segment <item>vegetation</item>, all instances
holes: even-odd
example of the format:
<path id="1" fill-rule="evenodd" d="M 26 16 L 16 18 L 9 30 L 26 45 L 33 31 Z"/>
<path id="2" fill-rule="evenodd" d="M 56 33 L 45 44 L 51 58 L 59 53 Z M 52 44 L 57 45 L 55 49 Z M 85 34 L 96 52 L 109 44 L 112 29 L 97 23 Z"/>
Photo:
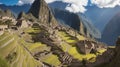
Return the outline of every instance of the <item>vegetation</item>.
<path id="1" fill-rule="evenodd" d="M 0 67 L 9 67 L 9 65 L 7 61 L 0 56 Z"/>
<path id="2" fill-rule="evenodd" d="M 7 34 L 9 32 L 5 32 L 4 34 L 0 36 L 0 37 L 1 39 L 0 40 L 3 40 L 0 42 L 0 45 L 1 43 L 0 47 L 3 45 L 5 44 L 3 43 L 6 43 L 13 38 L 15 38 L 12 42 L 8 43 L 4 48 L 1 48 L 0 49 L 0 55 L 5 58 L 5 56 L 7 60 L 10 64 L 10 67 L 22 67 L 20 66 L 25 67 L 34 67 L 41 66 L 41 63 L 34 59 L 31 55 L 24 47 L 24 46 L 21 45 L 23 44 L 16 42 L 19 41 L 19 37 L 17 35 L 17 38 L 15 33 L 13 37 L 12 33 L 11 35 Z M 8 65 L 6 64 L 5 63 L 5 62 L 0 62 L 0 65 L 2 64 L 5 65 L 3 64 Z M 8 37 L 4 39 L 2 38 L 1 37 Z M 0 67 L 7 67 L 9 66 L 1 66 Z M 1 61 L 1 58 L 0 60 Z"/>
<path id="3" fill-rule="evenodd" d="M 56 56 L 58 55 L 49 54 L 51 55 L 48 55 L 41 60 L 41 61 L 49 64 L 56 67 L 57 66 L 58 66 L 62 63 L 58 60 L 60 59 Z"/>

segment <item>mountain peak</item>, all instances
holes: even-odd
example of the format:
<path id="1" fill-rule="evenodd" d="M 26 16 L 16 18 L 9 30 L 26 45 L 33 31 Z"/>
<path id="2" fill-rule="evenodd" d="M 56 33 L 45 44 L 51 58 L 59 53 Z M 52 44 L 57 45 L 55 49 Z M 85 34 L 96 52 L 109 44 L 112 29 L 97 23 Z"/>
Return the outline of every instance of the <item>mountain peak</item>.
<path id="1" fill-rule="evenodd" d="M 58 24 L 51 11 L 47 4 L 44 0 L 35 0 L 30 9 L 28 12 L 28 14 L 32 14 L 36 19 L 38 19 L 39 22 L 45 24 L 49 24 L 54 25 Z"/>
<path id="2" fill-rule="evenodd" d="M 35 0 L 30 9 L 28 13 L 32 13 L 34 17 L 39 18 L 40 18 L 40 13 L 43 8 L 42 8 L 45 4 L 47 6 L 45 2 L 43 1 L 45 0 Z"/>

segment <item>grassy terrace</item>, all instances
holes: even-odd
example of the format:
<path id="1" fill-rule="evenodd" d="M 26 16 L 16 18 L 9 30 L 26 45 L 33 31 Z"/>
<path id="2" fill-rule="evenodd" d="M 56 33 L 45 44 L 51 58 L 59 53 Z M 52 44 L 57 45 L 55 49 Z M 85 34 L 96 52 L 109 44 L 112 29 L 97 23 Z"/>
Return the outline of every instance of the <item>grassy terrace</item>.
<path id="1" fill-rule="evenodd" d="M 0 67 L 9 67 L 9 63 L 8 65 L 7 60 L 3 59 L 0 55 Z"/>
<path id="2" fill-rule="evenodd" d="M 42 57 L 41 61 L 51 65 L 56 67 L 60 65 L 62 63 L 58 60 L 60 59 L 56 56 L 58 55 L 50 54 L 48 55 L 46 55 L 43 59 Z"/>
<path id="3" fill-rule="evenodd" d="M 17 42 L 19 41 L 19 37 L 14 34 L 14 36 L 11 34 L 7 32 L 4 33 L 4 34 L 0 36 L 0 47 L 4 45 L 5 43 L 6 45 L 2 48 L 0 48 L 0 56 L 3 57 L 2 59 L 4 58 L 5 60 L 5 57 L 10 57 L 6 60 L 10 63 L 10 67 L 34 67 L 41 66 L 41 63 L 40 62 L 35 60 L 31 55 L 21 44 L 22 43 Z M 8 64 L 8 63 L 3 60 L 1 60 L 0 58 L 0 63 L 3 62 L 3 63 Z M 14 38 L 14 40 L 9 43 L 6 42 L 9 42 L 12 38 Z M 3 64 L 0 64 L 0 66 L 1 67 L 8 67 L 6 66 L 1 66 Z M 12 55 L 12 53 L 16 53 L 15 58 L 14 55 Z"/>
<path id="4" fill-rule="evenodd" d="M 80 35 L 79 34 L 77 38 L 79 39 L 74 39 L 65 32 L 64 31 L 60 31 L 62 32 L 59 32 L 59 36 L 63 39 L 62 40 L 66 41 L 65 42 L 61 44 L 61 46 L 63 50 L 63 51 L 67 52 L 75 58 L 80 60 L 80 61 L 84 59 L 87 59 L 88 60 L 92 58 L 95 58 L 97 56 L 95 54 L 91 54 L 83 55 L 85 54 L 80 54 L 75 46 L 71 45 L 72 44 L 78 43 L 76 42 L 80 40 L 85 40 L 86 38 Z M 100 52 L 101 55 L 105 50 L 102 50 L 98 52 Z M 94 59 L 94 61 L 95 61 L 95 60 Z"/>
<path id="5" fill-rule="evenodd" d="M 66 33 L 67 32 L 64 32 L 62 31 L 57 34 L 66 42 L 70 44 L 72 43 L 75 44 L 78 40 L 75 38 L 74 38 Z"/>
<path id="6" fill-rule="evenodd" d="M 38 60 L 37 62 L 29 53 L 29 52 L 26 51 L 23 47 L 24 46 L 18 45 L 16 48 L 16 50 L 17 56 L 15 60 L 11 66 L 12 67 L 34 67 L 41 66 Z"/>
<path id="7" fill-rule="evenodd" d="M 4 38 L 6 36 L 8 36 L 9 32 L 7 31 L 5 31 L 4 34 L 3 34 L 0 36 L 0 40 Z"/>

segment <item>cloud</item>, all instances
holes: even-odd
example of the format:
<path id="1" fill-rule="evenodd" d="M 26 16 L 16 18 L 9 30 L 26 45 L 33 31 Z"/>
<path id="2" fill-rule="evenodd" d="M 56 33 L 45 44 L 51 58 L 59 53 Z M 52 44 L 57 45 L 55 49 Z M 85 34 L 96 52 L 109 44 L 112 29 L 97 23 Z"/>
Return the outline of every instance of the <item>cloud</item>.
<path id="1" fill-rule="evenodd" d="M 48 3 L 51 3 L 55 1 L 61 1 L 67 3 L 68 3 L 68 4 L 65 9 L 71 12 L 78 13 L 79 12 L 84 13 L 87 9 L 84 7 L 87 6 L 88 2 L 88 0 L 44 0 Z"/>
<path id="2" fill-rule="evenodd" d="M 57 0 L 44 0 L 48 3 L 51 3 Z"/>
<path id="3" fill-rule="evenodd" d="M 25 4 L 21 1 L 18 1 L 17 5 L 21 6 L 21 5 Z"/>
<path id="4" fill-rule="evenodd" d="M 70 11 L 71 12 L 78 13 L 79 12 L 84 13 L 87 9 L 84 7 L 88 5 L 88 0 L 62 0 L 63 2 L 70 3 L 66 6 L 66 10 Z"/>
<path id="5" fill-rule="evenodd" d="M 88 1 L 91 1 L 91 5 L 95 5 L 99 7 L 100 8 L 113 8 L 118 5 L 119 7 L 120 5 L 120 0 L 44 0 L 48 3 L 51 3 L 55 1 L 61 1 L 67 3 L 68 3 L 68 4 L 65 9 L 71 12 L 76 13 L 80 12 L 83 13 L 86 11 L 88 10 L 84 7 L 88 5 Z M 18 5 L 28 4 L 32 4 L 34 0 L 19 0 L 18 3 Z"/>
<path id="6" fill-rule="evenodd" d="M 28 4 L 32 4 L 34 0 L 19 0 L 17 4 L 18 5 Z"/>
<path id="7" fill-rule="evenodd" d="M 91 0 L 91 3 L 98 6 L 98 7 L 103 8 L 112 8 L 118 5 L 119 7 L 120 5 L 120 0 Z"/>

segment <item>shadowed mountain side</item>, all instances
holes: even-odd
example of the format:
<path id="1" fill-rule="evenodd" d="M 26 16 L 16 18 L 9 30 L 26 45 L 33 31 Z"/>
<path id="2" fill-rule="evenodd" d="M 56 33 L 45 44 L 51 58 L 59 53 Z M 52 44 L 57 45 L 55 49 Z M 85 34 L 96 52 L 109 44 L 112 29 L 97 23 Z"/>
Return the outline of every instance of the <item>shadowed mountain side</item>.
<path id="1" fill-rule="evenodd" d="M 63 10 L 55 8 L 53 8 L 52 11 L 55 17 L 60 23 L 68 25 L 74 29 L 78 31 L 84 35 L 88 36 L 86 37 L 100 38 L 101 38 L 101 34 L 94 26 L 87 18 L 88 17 L 86 17 L 82 14 L 77 14 L 73 13 Z"/>
<path id="2" fill-rule="evenodd" d="M 102 35 L 102 39 L 101 40 L 109 45 L 114 45 L 117 37 L 120 35 L 120 29 L 119 31 L 120 27 L 120 13 L 119 13 L 113 17 L 106 26 L 104 30 Z"/>

